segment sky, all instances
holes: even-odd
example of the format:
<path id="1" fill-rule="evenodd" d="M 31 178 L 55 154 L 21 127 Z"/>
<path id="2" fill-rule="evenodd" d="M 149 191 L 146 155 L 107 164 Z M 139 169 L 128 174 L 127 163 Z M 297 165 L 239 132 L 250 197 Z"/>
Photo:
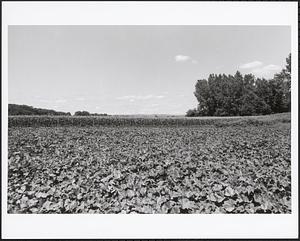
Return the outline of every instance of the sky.
<path id="1" fill-rule="evenodd" d="M 290 26 L 164 26 L 163 25 L 149 26 L 134 25 L 130 26 L 58 26 L 28 26 L 9 26 L 8 37 L 8 95 L 9 103 L 30 105 L 35 107 L 51 109 L 73 113 L 79 110 L 84 110 L 94 113 L 121 114 L 185 114 L 187 110 L 197 106 L 197 101 L 193 93 L 197 79 L 207 79 L 210 73 L 221 74 L 234 74 L 238 69 L 242 74 L 251 73 L 258 77 L 271 78 L 285 66 L 285 60 L 291 50 L 291 39 Z"/>

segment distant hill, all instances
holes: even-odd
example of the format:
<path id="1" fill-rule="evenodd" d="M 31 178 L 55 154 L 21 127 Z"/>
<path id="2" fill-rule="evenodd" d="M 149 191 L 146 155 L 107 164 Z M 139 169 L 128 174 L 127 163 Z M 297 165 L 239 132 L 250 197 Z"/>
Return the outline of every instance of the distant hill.
<path id="1" fill-rule="evenodd" d="M 8 115 L 43 115 L 62 116 L 69 116 L 72 114 L 69 112 L 59 112 L 54 110 L 38 108 L 35 108 L 31 106 L 14 104 L 8 104 Z"/>

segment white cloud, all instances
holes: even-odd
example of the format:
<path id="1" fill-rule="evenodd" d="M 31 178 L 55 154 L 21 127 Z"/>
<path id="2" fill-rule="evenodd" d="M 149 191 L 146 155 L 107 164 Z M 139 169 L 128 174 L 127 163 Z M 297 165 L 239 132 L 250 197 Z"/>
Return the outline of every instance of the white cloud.
<path id="1" fill-rule="evenodd" d="M 252 61 L 254 62 L 245 63 L 247 64 L 243 64 L 239 67 L 242 69 L 249 69 L 258 67 L 262 65 L 263 63 L 259 61 Z"/>
<path id="2" fill-rule="evenodd" d="M 175 61 L 178 62 L 185 62 L 191 59 L 191 57 L 190 56 L 182 55 L 176 55 L 175 57 Z"/>
<path id="3" fill-rule="evenodd" d="M 281 69 L 281 67 L 277 65 L 272 64 L 266 65 L 262 65 L 264 64 L 260 61 L 256 61 L 258 60 L 251 62 L 243 64 L 240 66 L 238 67 L 241 69 L 245 69 L 245 72 L 254 74 L 256 77 L 263 78 L 271 78 L 273 77 L 275 73 L 279 72 Z"/>
<path id="4" fill-rule="evenodd" d="M 269 65 L 267 65 L 260 68 L 256 68 L 252 69 L 251 73 L 258 77 L 271 78 L 273 77 L 275 73 L 280 72 L 281 68 L 280 66 L 271 64 Z"/>
<path id="5" fill-rule="evenodd" d="M 277 65 L 269 64 L 271 65 L 264 66 L 263 68 L 270 71 L 280 71 L 281 69 L 281 67 Z"/>
<path id="6" fill-rule="evenodd" d="M 146 100 L 156 98 L 156 96 L 154 96 L 150 94 L 150 95 L 140 96 L 136 96 L 134 97 L 138 100 Z"/>
<path id="7" fill-rule="evenodd" d="M 190 56 L 184 55 L 176 55 L 174 58 L 176 62 L 189 62 L 193 64 L 198 64 L 198 60 L 195 59 Z"/>

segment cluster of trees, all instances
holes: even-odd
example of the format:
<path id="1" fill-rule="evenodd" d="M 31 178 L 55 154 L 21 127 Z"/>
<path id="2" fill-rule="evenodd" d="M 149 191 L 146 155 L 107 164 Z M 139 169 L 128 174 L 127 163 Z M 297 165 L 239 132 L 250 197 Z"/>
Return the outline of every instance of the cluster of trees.
<path id="1" fill-rule="evenodd" d="M 48 109 L 36 108 L 26 105 L 8 104 L 8 115 L 41 115 L 60 116 L 71 116 L 71 113 L 69 112 L 61 112 Z M 107 114 L 90 113 L 86 111 L 78 111 L 73 115 L 78 116 L 107 116 Z"/>
<path id="2" fill-rule="evenodd" d="M 74 116 L 88 116 L 91 114 L 87 111 L 76 111 L 74 114 Z"/>
<path id="3" fill-rule="evenodd" d="M 286 60 L 286 66 L 280 73 L 275 74 L 273 78 L 269 80 L 262 78 L 257 78 L 251 74 L 242 75 L 238 70 L 235 75 L 211 74 L 208 79 L 202 79 L 197 81 L 194 94 L 198 101 L 198 105 L 196 109 L 189 110 L 186 114 L 188 116 L 230 116 L 261 115 L 274 113 L 289 112 L 291 108 L 291 53 Z"/>
<path id="4" fill-rule="evenodd" d="M 76 111 L 74 114 L 74 116 L 107 116 L 107 115 L 106 113 L 102 114 L 96 113 L 90 113 L 87 111 Z"/>
<path id="5" fill-rule="evenodd" d="M 63 116 L 71 116 L 71 113 L 69 112 L 60 112 L 48 109 L 36 108 L 26 105 L 8 104 L 8 115 L 44 115 Z"/>

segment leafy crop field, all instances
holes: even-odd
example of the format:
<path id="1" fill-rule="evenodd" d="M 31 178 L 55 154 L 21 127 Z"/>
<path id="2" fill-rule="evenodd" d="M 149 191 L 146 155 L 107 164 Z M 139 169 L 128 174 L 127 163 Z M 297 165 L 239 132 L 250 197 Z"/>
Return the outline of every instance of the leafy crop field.
<path id="1" fill-rule="evenodd" d="M 171 118 L 159 125 L 160 119 L 150 123 L 153 119 L 144 120 L 120 119 L 121 125 L 90 124 L 72 126 L 69 119 L 66 125 L 47 124 L 46 117 L 39 122 L 31 122 L 23 116 L 23 126 L 14 119 L 9 119 L 10 125 L 8 132 L 8 213 L 185 213 L 291 213 L 291 196 L 290 113 L 271 116 L 250 118 L 214 119 L 200 120 L 183 118 L 181 122 Z"/>

